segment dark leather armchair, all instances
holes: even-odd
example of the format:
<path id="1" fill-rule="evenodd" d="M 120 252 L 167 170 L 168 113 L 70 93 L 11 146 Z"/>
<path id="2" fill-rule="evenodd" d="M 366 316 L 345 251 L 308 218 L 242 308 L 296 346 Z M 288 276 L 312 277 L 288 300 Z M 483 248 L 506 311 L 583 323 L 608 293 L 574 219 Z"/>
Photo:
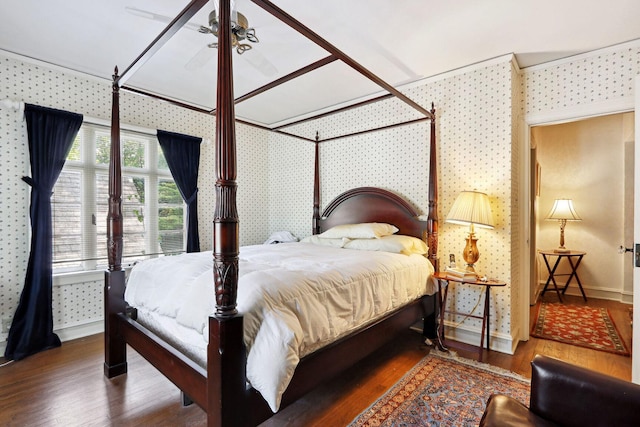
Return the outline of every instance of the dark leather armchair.
<path id="1" fill-rule="evenodd" d="M 508 396 L 495 394 L 489 398 L 480 426 L 485 427 L 499 426 L 503 427 L 518 426 L 567 426 L 571 427 L 596 426 L 640 426 L 640 385 L 605 375 L 546 356 L 536 355 L 531 363 L 532 367 L 531 390 L 529 407 Z"/>

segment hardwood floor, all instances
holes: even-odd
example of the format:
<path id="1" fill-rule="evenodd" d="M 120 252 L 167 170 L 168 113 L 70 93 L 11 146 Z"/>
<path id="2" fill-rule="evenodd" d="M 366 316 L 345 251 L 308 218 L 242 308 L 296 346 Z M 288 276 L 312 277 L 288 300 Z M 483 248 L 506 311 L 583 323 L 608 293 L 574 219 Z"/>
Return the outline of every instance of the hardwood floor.
<path id="1" fill-rule="evenodd" d="M 530 367 L 527 362 L 536 354 L 545 354 L 554 357 L 626 380 L 631 380 L 631 357 L 623 356 L 599 351 L 532 337 L 528 342 L 519 343 L 516 354 L 522 361 L 526 361 L 527 366 L 517 371 L 530 376 Z M 630 319 L 630 305 L 607 300 L 590 299 L 585 303 L 580 296 L 564 296 L 565 302 L 577 305 L 585 305 L 593 307 L 603 307 L 607 308 L 628 349 L 631 350 L 631 339 L 632 333 Z M 557 297 L 549 293 L 543 297 L 541 301 L 557 302 Z M 536 307 L 531 307 L 530 326 L 534 324 Z"/>
<path id="2" fill-rule="evenodd" d="M 197 405 L 181 407 L 179 391 L 150 365 L 133 351 L 129 352 L 129 374 L 110 380 L 103 377 L 103 335 L 97 335 L 64 343 L 61 348 L 46 351 L 0 368 L 0 426 L 47 426 L 54 425 L 77 426 L 200 426 L 206 424 L 206 415 Z M 407 331 L 386 347 L 365 360 L 354 370 L 329 382 L 280 412 L 263 424 L 264 427 L 287 426 L 344 426 L 371 404 L 431 350 L 415 332 Z M 538 353 L 554 356 L 629 381 L 631 377 L 631 358 L 535 338 L 520 344 L 514 356 L 495 352 L 485 352 L 484 361 L 530 377 L 530 359 Z M 631 328 L 629 322 L 628 305 L 607 301 L 590 299 L 587 305 L 608 307 L 627 345 L 631 344 Z M 467 350 L 455 349 L 462 357 L 477 358 L 477 349 L 467 345 Z M 582 299 L 567 297 L 570 303 L 581 304 Z"/>

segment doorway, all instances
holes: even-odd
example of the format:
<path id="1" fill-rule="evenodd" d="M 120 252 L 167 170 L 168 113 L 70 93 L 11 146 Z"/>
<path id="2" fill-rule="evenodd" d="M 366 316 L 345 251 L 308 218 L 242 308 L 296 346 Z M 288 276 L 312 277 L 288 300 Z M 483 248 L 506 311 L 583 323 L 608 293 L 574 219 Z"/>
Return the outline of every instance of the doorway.
<path id="1" fill-rule="evenodd" d="M 631 252 L 620 251 L 620 246 L 631 249 L 634 239 L 634 189 L 635 141 L 634 112 L 629 112 L 565 121 L 558 123 L 531 126 L 529 135 L 530 145 L 530 215 L 529 228 L 531 236 L 529 252 L 532 261 L 530 271 L 530 306 L 534 309 L 539 293 L 547 277 L 546 268 L 537 249 L 552 249 L 559 245 L 560 228 L 558 222 L 545 220 L 555 198 L 570 197 L 583 221 L 568 224 L 565 230 L 565 246 L 587 252 L 580 270 L 580 277 L 589 299 L 589 305 L 616 304 L 624 309 L 621 322 L 629 321 L 627 308 L 633 303 L 633 256 Z M 574 280 L 567 290 L 568 300 L 582 301 L 577 286 Z M 636 367 L 632 356 L 628 362 L 632 364 L 635 373 Z M 569 355 L 563 353 L 556 356 L 562 358 Z M 531 338 L 529 345 L 537 339 Z"/>
<path id="2" fill-rule="evenodd" d="M 565 228 L 565 246 L 569 249 L 587 252 L 579 269 L 579 275 L 588 297 L 631 303 L 633 297 L 632 254 L 620 251 L 620 246 L 631 247 L 633 243 L 633 165 L 634 113 L 619 113 L 554 124 L 531 127 L 531 226 L 531 281 L 530 304 L 535 304 L 542 282 L 546 280 L 547 270 L 537 251 L 541 249 L 551 249 L 559 247 L 560 231 L 559 221 L 545 220 L 556 199 L 571 199 L 582 221 L 568 222 Z M 574 280 L 567 290 L 567 295 L 580 295 Z M 559 269 L 568 269 L 568 265 L 560 265 Z"/>

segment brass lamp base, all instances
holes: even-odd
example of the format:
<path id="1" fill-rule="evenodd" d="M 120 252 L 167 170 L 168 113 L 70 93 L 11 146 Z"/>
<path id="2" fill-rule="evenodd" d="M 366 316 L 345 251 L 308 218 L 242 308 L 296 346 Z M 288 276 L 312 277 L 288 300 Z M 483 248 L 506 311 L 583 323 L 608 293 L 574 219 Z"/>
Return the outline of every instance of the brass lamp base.
<path id="1" fill-rule="evenodd" d="M 478 261 L 479 257 L 479 252 L 477 246 L 477 239 L 471 231 L 466 239 L 466 245 L 463 252 L 463 258 L 467 264 L 466 266 L 466 270 L 473 273 L 477 275 L 473 265 Z"/>
<path id="2" fill-rule="evenodd" d="M 566 224 L 567 220 L 563 219 L 561 220 L 560 221 L 560 244 L 558 248 L 554 249 L 555 254 L 556 253 L 569 253 L 570 251 L 571 250 L 565 248 L 564 243 L 564 231 Z"/>

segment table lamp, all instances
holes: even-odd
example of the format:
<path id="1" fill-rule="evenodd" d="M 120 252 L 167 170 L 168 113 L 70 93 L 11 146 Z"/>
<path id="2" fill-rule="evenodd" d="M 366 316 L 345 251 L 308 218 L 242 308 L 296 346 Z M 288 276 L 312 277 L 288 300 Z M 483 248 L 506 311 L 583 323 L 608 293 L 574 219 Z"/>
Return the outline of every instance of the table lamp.
<path id="1" fill-rule="evenodd" d="M 479 252 L 477 247 L 474 226 L 481 228 L 494 229 L 492 214 L 488 196 L 484 193 L 473 191 L 463 191 L 457 197 L 445 221 L 448 223 L 469 226 L 469 234 L 466 240 L 466 245 L 463 252 L 463 258 L 467 264 L 466 270 L 475 273 L 474 264 L 479 260 Z"/>
<path id="2" fill-rule="evenodd" d="M 564 243 L 564 231 L 567 221 L 581 221 L 581 219 L 576 212 L 571 199 L 556 199 L 552 208 L 546 218 L 548 220 L 558 220 L 560 223 L 560 246 L 553 251 L 557 253 L 567 253 L 571 251 L 565 248 Z"/>

